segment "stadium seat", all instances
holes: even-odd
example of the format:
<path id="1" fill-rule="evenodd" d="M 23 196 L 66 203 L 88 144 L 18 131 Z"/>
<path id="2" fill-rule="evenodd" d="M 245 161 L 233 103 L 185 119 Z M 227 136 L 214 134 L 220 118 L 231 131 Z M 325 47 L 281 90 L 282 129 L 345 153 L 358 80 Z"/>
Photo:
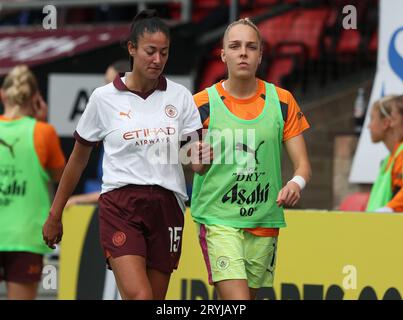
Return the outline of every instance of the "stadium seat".
<path id="1" fill-rule="evenodd" d="M 365 211 L 369 198 L 370 193 L 368 192 L 356 192 L 347 196 L 342 202 L 339 207 L 340 212 L 341 211 Z"/>
<path id="2" fill-rule="evenodd" d="M 298 16 L 295 18 L 288 36 L 284 40 L 284 42 L 300 42 L 305 45 L 308 49 L 308 54 L 310 59 L 314 60 L 318 59 L 320 55 L 321 45 L 321 41 L 323 38 L 327 20 L 330 15 L 331 11 L 329 8 L 324 7 L 317 9 L 310 9 L 300 10 Z"/>
<path id="3" fill-rule="evenodd" d="M 217 59 L 212 59 L 207 62 L 204 68 L 204 72 L 203 72 L 199 86 L 199 91 L 200 91 L 210 86 L 220 80 L 225 78 L 226 74 L 226 67 L 224 63 L 219 59 L 215 58 Z"/>
<path id="4" fill-rule="evenodd" d="M 276 48 L 277 44 L 284 40 L 288 38 L 294 19 L 296 14 L 294 10 L 286 13 L 279 16 L 274 17 L 264 21 L 258 24 L 259 29 L 260 29 L 263 40 L 268 43 L 271 48 Z"/>
<path id="5" fill-rule="evenodd" d="M 304 67 L 308 59 L 316 61 L 321 57 L 322 43 L 327 22 L 327 20 L 331 13 L 331 9 L 327 7 L 322 7 L 318 9 L 301 9 L 288 12 L 280 16 L 269 19 L 259 24 L 263 39 L 273 48 L 271 54 L 272 60 L 270 68 L 267 75 L 267 80 L 272 82 L 278 85 L 282 85 L 282 79 L 293 72 L 295 68 L 296 61 L 298 61 L 298 69 L 302 71 L 303 77 L 305 81 L 307 72 Z M 307 83 L 302 83 L 304 89 Z"/>
<path id="6" fill-rule="evenodd" d="M 280 44 L 282 48 L 281 52 L 273 52 L 273 54 L 283 53 L 294 54 L 302 54 L 304 50 L 300 48 L 306 48 L 309 59 L 316 60 L 320 57 L 321 43 L 323 38 L 327 20 L 331 12 L 329 8 L 324 7 L 317 9 L 309 9 L 295 10 L 262 22 L 259 25 L 263 39 L 273 48 L 278 48 Z M 289 44 L 292 46 L 285 46 Z"/>
<path id="7" fill-rule="evenodd" d="M 358 54 L 361 41 L 361 36 L 359 31 L 357 30 L 352 29 L 346 30 L 343 29 L 340 36 L 339 41 L 337 45 L 336 52 L 339 55 L 354 55 Z"/>
<path id="8" fill-rule="evenodd" d="M 336 25 L 339 12 L 339 10 L 335 8 L 331 8 L 329 14 L 328 19 L 326 21 L 326 27 L 329 28 L 334 27 Z"/>
<path id="9" fill-rule="evenodd" d="M 282 86 L 283 78 L 288 75 L 291 74 L 294 68 L 295 63 L 293 58 L 288 56 L 284 56 L 286 57 L 279 57 L 273 60 L 270 64 L 268 71 L 266 80 L 271 83 L 272 83 L 277 86 Z"/>

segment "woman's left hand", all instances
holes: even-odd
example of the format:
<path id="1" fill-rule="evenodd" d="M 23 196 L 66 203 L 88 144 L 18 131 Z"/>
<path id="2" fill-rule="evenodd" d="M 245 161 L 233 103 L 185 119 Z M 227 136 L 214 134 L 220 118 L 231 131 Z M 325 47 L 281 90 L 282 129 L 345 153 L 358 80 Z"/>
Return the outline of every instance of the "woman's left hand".
<path id="1" fill-rule="evenodd" d="M 282 206 L 292 207 L 296 205 L 300 198 L 300 188 L 298 184 L 292 181 L 289 181 L 280 191 L 277 198 L 276 202 L 279 207 Z"/>

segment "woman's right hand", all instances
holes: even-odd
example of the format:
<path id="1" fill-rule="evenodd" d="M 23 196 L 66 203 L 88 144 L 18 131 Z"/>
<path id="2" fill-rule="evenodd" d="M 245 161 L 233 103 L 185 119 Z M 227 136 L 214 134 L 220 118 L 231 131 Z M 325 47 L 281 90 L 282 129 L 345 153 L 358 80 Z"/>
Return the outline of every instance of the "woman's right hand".
<path id="1" fill-rule="evenodd" d="M 55 249 L 57 244 L 61 241 L 63 233 L 63 226 L 60 218 L 55 217 L 52 213 L 50 213 L 43 227 L 42 231 L 43 235 L 43 239 L 48 247 Z"/>
<path id="2" fill-rule="evenodd" d="M 194 172 L 201 174 L 203 174 L 212 162 L 214 158 L 213 149 L 210 144 L 200 141 L 196 141 L 191 147 L 191 166 Z"/>

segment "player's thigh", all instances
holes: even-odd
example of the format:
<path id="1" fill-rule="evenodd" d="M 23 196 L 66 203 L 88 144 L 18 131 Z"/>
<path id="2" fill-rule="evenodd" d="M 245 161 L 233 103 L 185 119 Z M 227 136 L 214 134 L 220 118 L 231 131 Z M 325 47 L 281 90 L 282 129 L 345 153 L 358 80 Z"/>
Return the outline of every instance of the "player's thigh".
<path id="1" fill-rule="evenodd" d="M 199 239 L 208 272 L 210 284 L 225 280 L 245 280 L 246 278 L 245 268 L 244 259 L 245 261 L 243 243 L 244 239 L 243 234 L 243 230 L 226 226 L 216 225 L 198 225 L 199 229 Z"/>
<path id="2" fill-rule="evenodd" d="M 42 275 L 43 261 L 43 255 L 29 252 L 3 252 L 2 255 L 3 256 L 2 261 L 3 277 L 7 283 L 7 295 L 8 299 L 31 300 L 36 298 L 39 283 Z"/>
<path id="3" fill-rule="evenodd" d="M 273 283 L 276 265 L 277 242 L 279 238 L 275 237 L 261 237 L 246 233 L 245 234 L 246 241 L 245 239 L 246 271 L 248 280 L 248 284 L 251 289 L 257 289 L 261 287 L 271 287 Z"/>
<path id="4" fill-rule="evenodd" d="M 147 230 L 145 238 L 147 249 L 147 268 L 159 271 L 170 275 L 178 266 L 181 254 L 183 229 L 184 227 L 184 215 L 173 192 L 162 188 L 156 187 L 152 198 L 149 199 L 152 204 L 142 219 Z"/>

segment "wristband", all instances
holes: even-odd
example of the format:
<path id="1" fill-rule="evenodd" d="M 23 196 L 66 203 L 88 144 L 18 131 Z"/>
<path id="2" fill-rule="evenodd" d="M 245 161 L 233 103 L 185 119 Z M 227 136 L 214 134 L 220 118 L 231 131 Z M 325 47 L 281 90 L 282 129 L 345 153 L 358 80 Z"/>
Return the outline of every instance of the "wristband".
<path id="1" fill-rule="evenodd" d="M 306 184 L 306 183 L 305 179 L 301 176 L 294 176 L 289 182 L 291 181 L 297 184 L 300 188 L 302 191 L 305 188 Z"/>

